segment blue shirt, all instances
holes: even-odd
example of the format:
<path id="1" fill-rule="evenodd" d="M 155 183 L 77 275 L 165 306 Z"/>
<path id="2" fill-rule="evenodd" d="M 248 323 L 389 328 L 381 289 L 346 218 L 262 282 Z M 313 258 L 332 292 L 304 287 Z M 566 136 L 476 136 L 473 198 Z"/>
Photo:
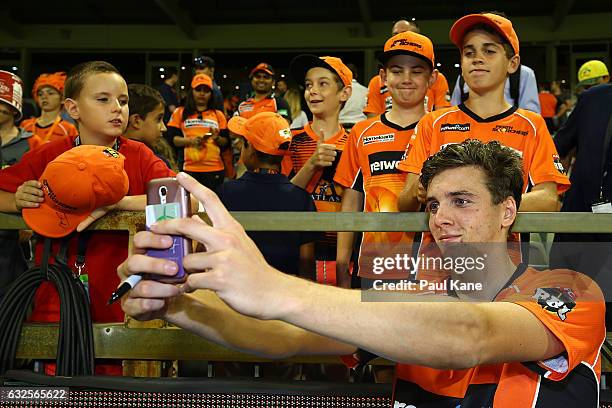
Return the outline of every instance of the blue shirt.
<path id="1" fill-rule="evenodd" d="M 306 191 L 292 184 L 284 174 L 265 174 L 250 172 L 246 172 L 239 179 L 226 182 L 219 187 L 217 193 L 225 206 L 231 211 L 276 211 L 291 212 L 316 211 L 313 199 Z M 269 264 L 283 272 L 297 275 L 299 271 L 300 246 L 306 243 L 313 242 L 320 238 L 320 234 L 305 232 L 247 232 L 260 250 Z"/>
<path id="2" fill-rule="evenodd" d="M 538 89 L 535 74 L 533 70 L 525 65 L 521 65 L 521 69 L 519 87 L 519 98 L 518 107 L 538 113 L 541 113 L 541 110 L 538 95 Z M 451 105 L 455 106 L 461 104 L 461 93 L 459 87 L 460 80 L 458 76 L 451 98 Z M 510 94 L 510 84 L 508 78 L 505 83 L 504 92 L 505 98 L 508 103 L 514 105 L 514 101 Z M 464 84 L 464 92 L 469 92 L 469 88 L 467 84 Z"/>

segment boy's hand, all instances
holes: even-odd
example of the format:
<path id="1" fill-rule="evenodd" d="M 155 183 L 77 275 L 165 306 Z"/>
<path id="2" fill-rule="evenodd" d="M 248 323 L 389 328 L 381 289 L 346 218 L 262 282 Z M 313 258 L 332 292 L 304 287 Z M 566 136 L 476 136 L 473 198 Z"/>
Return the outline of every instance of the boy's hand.
<path id="1" fill-rule="evenodd" d="M 42 185 L 39 181 L 35 180 L 29 180 L 20 185 L 15 193 L 15 203 L 17 211 L 20 211 L 24 208 L 35 208 L 39 207 L 40 203 L 44 201 L 44 194 L 42 190 Z"/>
<path id="2" fill-rule="evenodd" d="M 80 232 L 86 229 L 90 225 L 97 220 L 101 218 L 109 212 L 117 208 L 118 204 L 114 204 L 109 206 L 101 207 L 95 210 L 84 220 L 78 225 L 76 231 Z"/>
<path id="3" fill-rule="evenodd" d="M 148 320 L 161 318 L 165 316 L 170 299 L 183 294 L 180 286 L 160 282 L 153 280 L 141 280 L 121 301 L 121 305 L 124 312 L 138 320 Z M 153 273 L 172 276 L 177 273 L 177 265 L 173 262 L 158 258 L 154 258 L 144 255 L 148 248 L 167 249 L 172 245 L 172 239 L 167 236 L 160 236 L 145 230 L 134 235 L 133 246 L 134 253 L 116 269 L 121 282 L 131 275 L 143 273 Z"/>
<path id="4" fill-rule="evenodd" d="M 337 153 L 335 149 L 337 147 L 333 144 L 329 144 L 318 142 L 316 150 L 309 160 L 310 164 L 314 167 L 327 167 L 332 165 L 336 157 Z"/>

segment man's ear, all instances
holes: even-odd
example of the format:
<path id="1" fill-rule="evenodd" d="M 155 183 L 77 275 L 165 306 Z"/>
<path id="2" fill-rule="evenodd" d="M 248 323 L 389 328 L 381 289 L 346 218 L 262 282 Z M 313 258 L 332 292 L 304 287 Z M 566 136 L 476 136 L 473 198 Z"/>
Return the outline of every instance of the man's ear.
<path id="1" fill-rule="evenodd" d="M 511 74 L 515 73 L 519 68 L 520 66 L 520 56 L 515 54 L 515 55 L 510 58 L 508 66 L 508 73 Z"/>
<path id="2" fill-rule="evenodd" d="M 502 203 L 503 209 L 503 216 L 501 224 L 503 228 L 504 227 L 510 228 L 514 222 L 516 218 L 518 210 L 515 199 L 509 195 Z"/>
<path id="3" fill-rule="evenodd" d="M 78 104 L 74 99 L 70 98 L 66 98 L 64 101 L 64 109 L 69 115 L 72 119 L 77 120 L 80 118 L 79 110 L 78 108 Z"/>
<path id="4" fill-rule="evenodd" d="M 128 125 L 129 127 L 134 129 L 135 130 L 139 130 L 142 128 L 143 120 L 139 114 L 133 114 L 129 116 L 128 121 Z"/>

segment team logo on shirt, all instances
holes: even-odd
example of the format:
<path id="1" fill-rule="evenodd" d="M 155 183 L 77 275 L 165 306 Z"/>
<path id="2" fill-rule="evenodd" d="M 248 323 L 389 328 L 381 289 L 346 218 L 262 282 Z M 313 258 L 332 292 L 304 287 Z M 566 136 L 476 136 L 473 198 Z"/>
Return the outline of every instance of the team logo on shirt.
<path id="1" fill-rule="evenodd" d="M 397 168 L 397 166 L 401 160 L 404 154 L 404 151 L 386 151 L 384 152 L 379 152 L 371 154 L 368 157 L 370 172 L 372 176 L 387 174 L 397 174 L 401 172 Z"/>
<path id="2" fill-rule="evenodd" d="M 458 124 L 444 123 L 446 124 L 442 124 L 440 128 L 440 132 L 447 132 L 451 131 L 456 132 L 469 132 L 470 130 L 470 123 Z"/>
<path id="3" fill-rule="evenodd" d="M 559 156 L 557 154 L 553 154 L 552 156 L 554 165 L 557 170 L 562 173 L 565 173 L 565 170 Z"/>
<path id="4" fill-rule="evenodd" d="M 508 133 L 517 134 L 522 136 L 526 136 L 528 135 L 528 131 L 514 129 L 513 126 L 507 125 L 496 125 L 492 130 L 493 132 Z"/>
<path id="5" fill-rule="evenodd" d="M 538 288 L 533 297 L 543 309 L 551 313 L 556 313 L 559 318 L 563 321 L 565 321 L 568 313 L 576 306 L 575 299 L 576 297 L 570 288 Z"/>
<path id="6" fill-rule="evenodd" d="M 363 138 L 363 146 L 365 146 L 374 143 L 381 143 L 392 142 L 395 140 L 394 135 L 395 137 L 394 133 L 391 133 L 387 134 L 367 136 Z"/>

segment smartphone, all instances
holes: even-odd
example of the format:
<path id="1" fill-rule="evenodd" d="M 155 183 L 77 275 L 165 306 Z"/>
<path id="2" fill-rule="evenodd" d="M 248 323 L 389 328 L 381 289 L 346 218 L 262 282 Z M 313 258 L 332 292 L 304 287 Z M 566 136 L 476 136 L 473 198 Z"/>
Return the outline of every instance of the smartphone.
<path id="1" fill-rule="evenodd" d="M 163 220 L 178 218 L 191 217 L 190 199 L 189 194 L 178 182 L 175 177 L 153 179 L 147 183 L 146 225 L 148 230 L 153 223 Z M 192 245 L 191 240 L 180 236 L 172 236 L 173 240 L 173 245 L 169 248 L 164 250 L 150 249 L 147 251 L 147 255 L 153 257 L 171 260 L 178 265 L 178 272 L 173 276 L 163 276 L 155 274 L 147 274 L 144 278 L 156 280 L 167 283 L 178 283 L 186 281 L 186 275 L 183 268 L 183 257 L 192 252 Z"/>

